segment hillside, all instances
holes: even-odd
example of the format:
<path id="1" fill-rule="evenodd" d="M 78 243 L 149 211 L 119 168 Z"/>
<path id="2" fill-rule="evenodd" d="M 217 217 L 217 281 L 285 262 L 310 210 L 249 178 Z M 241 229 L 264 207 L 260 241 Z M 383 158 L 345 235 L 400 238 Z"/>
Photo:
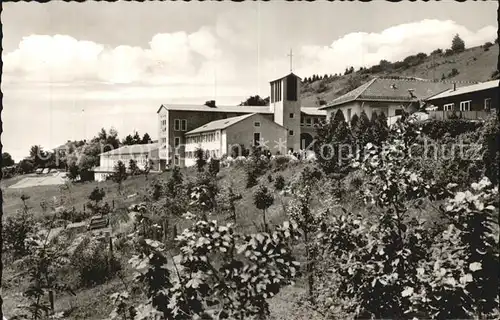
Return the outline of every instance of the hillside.
<path id="1" fill-rule="evenodd" d="M 303 83 L 302 92 L 302 105 L 305 107 L 318 107 L 320 100 L 329 101 L 334 99 L 351 90 L 374 77 L 387 76 L 399 76 L 441 80 L 443 75 L 446 77 L 446 81 L 486 81 L 491 79 L 492 75 L 496 68 L 499 52 L 499 46 L 496 44 L 486 50 L 481 46 L 469 48 L 460 53 L 449 55 L 436 53 L 429 55 L 420 54 L 408 57 L 401 62 L 390 63 L 383 66 L 378 65 L 349 74 L 316 81 L 309 83 Z M 449 76 L 453 69 L 458 71 L 458 75 Z"/>

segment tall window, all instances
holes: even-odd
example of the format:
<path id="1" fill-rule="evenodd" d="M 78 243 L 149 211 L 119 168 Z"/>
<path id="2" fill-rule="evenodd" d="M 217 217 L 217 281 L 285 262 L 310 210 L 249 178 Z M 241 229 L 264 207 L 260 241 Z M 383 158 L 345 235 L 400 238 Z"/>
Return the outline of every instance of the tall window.
<path id="1" fill-rule="evenodd" d="M 488 111 L 491 110 L 491 98 L 488 98 L 484 99 L 484 109 Z"/>
<path id="2" fill-rule="evenodd" d="M 270 102 L 273 103 L 275 102 L 275 84 L 273 83 L 271 83 L 271 91 Z"/>
<path id="3" fill-rule="evenodd" d="M 292 136 L 294 135 L 294 131 L 293 130 L 289 130 L 289 135 Z"/>
<path id="4" fill-rule="evenodd" d="M 175 137 L 174 140 L 174 145 L 176 149 L 180 144 L 180 137 Z"/>
<path id="5" fill-rule="evenodd" d="M 351 110 L 349 107 L 347 110 L 347 121 L 350 122 L 351 118 Z"/>
<path id="6" fill-rule="evenodd" d="M 182 121 L 181 119 L 181 131 L 187 131 L 187 120 L 183 119 Z"/>
<path id="7" fill-rule="evenodd" d="M 179 131 L 180 129 L 180 121 L 179 119 L 175 119 L 174 122 L 174 131 Z"/>
<path id="8" fill-rule="evenodd" d="M 449 103 L 451 104 L 446 104 L 443 106 L 443 110 L 446 111 L 452 111 L 454 108 L 454 103 Z"/>
<path id="9" fill-rule="evenodd" d="M 460 111 L 470 111 L 470 102 L 472 101 L 468 100 L 470 101 L 464 101 L 460 102 Z"/>
<path id="10" fill-rule="evenodd" d="M 295 76 L 291 75 L 287 78 L 287 100 L 290 101 L 297 101 L 297 80 Z"/>
<path id="11" fill-rule="evenodd" d="M 259 132 L 255 132 L 254 135 L 254 146 L 259 146 L 260 144 L 260 134 Z"/>

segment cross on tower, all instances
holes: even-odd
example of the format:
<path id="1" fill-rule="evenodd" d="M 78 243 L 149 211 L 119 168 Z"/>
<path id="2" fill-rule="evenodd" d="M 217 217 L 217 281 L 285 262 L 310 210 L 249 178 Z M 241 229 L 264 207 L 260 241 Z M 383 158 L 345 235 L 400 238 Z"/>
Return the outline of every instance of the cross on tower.
<path id="1" fill-rule="evenodd" d="M 289 56 L 290 58 L 290 72 L 292 72 L 292 60 L 293 56 L 292 49 L 290 49 L 290 53 L 286 56 Z"/>

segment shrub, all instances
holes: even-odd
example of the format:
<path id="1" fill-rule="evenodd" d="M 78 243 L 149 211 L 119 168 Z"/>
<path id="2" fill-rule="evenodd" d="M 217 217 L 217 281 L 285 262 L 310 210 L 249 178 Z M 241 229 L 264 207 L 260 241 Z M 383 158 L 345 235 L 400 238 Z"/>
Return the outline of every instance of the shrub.
<path id="1" fill-rule="evenodd" d="M 289 157 L 285 155 L 277 155 L 272 161 L 272 165 L 275 171 L 283 171 L 287 166 L 290 161 L 290 157 Z"/>
<path id="2" fill-rule="evenodd" d="M 448 74 L 448 78 L 454 77 L 455 76 L 459 74 L 459 72 L 456 68 L 452 68 L 451 72 Z"/>
<path id="3" fill-rule="evenodd" d="M 78 284 L 86 287 L 98 285 L 103 283 L 115 275 L 121 268 L 119 262 L 114 258 L 110 258 L 107 247 L 106 241 L 102 241 L 92 237 L 85 237 L 74 252 L 71 258 L 71 264 L 78 275 Z"/>
<path id="4" fill-rule="evenodd" d="M 421 132 L 433 140 L 439 140 L 448 135 L 451 138 L 455 138 L 462 134 L 471 132 L 475 132 L 483 127 L 483 123 L 481 122 L 458 119 L 453 120 L 429 120 L 422 123 Z"/>
<path id="5" fill-rule="evenodd" d="M 209 165 L 208 170 L 211 175 L 215 176 L 219 173 L 220 169 L 220 160 L 218 159 L 211 159 Z"/>
<path id="6" fill-rule="evenodd" d="M 275 180 L 274 184 L 274 188 L 277 190 L 283 190 L 285 186 L 285 180 L 283 176 L 282 175 L 278 175 Z"/>

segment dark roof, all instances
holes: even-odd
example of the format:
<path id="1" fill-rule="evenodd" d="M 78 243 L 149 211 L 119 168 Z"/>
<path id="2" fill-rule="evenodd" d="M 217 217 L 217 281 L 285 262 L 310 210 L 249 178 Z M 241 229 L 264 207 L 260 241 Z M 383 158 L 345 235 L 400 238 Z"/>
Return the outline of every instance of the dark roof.
<path id="1" fill-rule="evenodd" d="M 291 73 L 287 75 L 277 79 L 270 81 L 270 83 L 280 80 L 281 80 L 290 76 L 293 76 L 299 79 L 301 79 L 300 77 L 296 75 L 292 72 Z"/>
<path id="2" fill-rule="evenodd" d="M 157 112 L 158 113 L 163 108 L 168 110 L 183 111 L 197 111 L 208 112 L 245 113 L 259 113 L 268 114 L 272 113 L 269 106 L 223 106 L 209 107 L 205 105 L 200 105 L 178 104 L 165 104 L 161 105 Z"/>
<path id="3" fill-rule="evenodd" d="M 349 92 L 331 101 L 325 106 L 319 109 L 325 109 L 353 101 L 383 101 L 406 102 L 424 100 L 431 96 L 449 89 L 454 86 L 452 82 L 442 81 L 433 81 L 421 79 L 409 78 L 389 78 L 377 77 Z M 457 83 L 457 86 L 463 86 L 465 83 Z M 410 94 L 410 89 L 413 95 Z"/>
<path id="4" fill-rule="evenodd" d="M 227 128 L 241 121 L 254 115 L 255 115 L 255 113 L 253 114 L 248 114 L 240 116 L 223 119 L 210 122 L 200 127 L 194 129 L 186 133 L 186 135 L 197 133 L 206 132 L 215 130 L 219 130 Z"/>
<path id="5" fill-rule="evenodd" d="M 493 80 L 468 86 L 464 86 L 456 89 L 457 90 L 450 89 L 432 96 L 427 99 L 429 101 L 454 96 L 460 95 L 468 93 L 481 91 L 499 87 L 500 80 Z"/>

